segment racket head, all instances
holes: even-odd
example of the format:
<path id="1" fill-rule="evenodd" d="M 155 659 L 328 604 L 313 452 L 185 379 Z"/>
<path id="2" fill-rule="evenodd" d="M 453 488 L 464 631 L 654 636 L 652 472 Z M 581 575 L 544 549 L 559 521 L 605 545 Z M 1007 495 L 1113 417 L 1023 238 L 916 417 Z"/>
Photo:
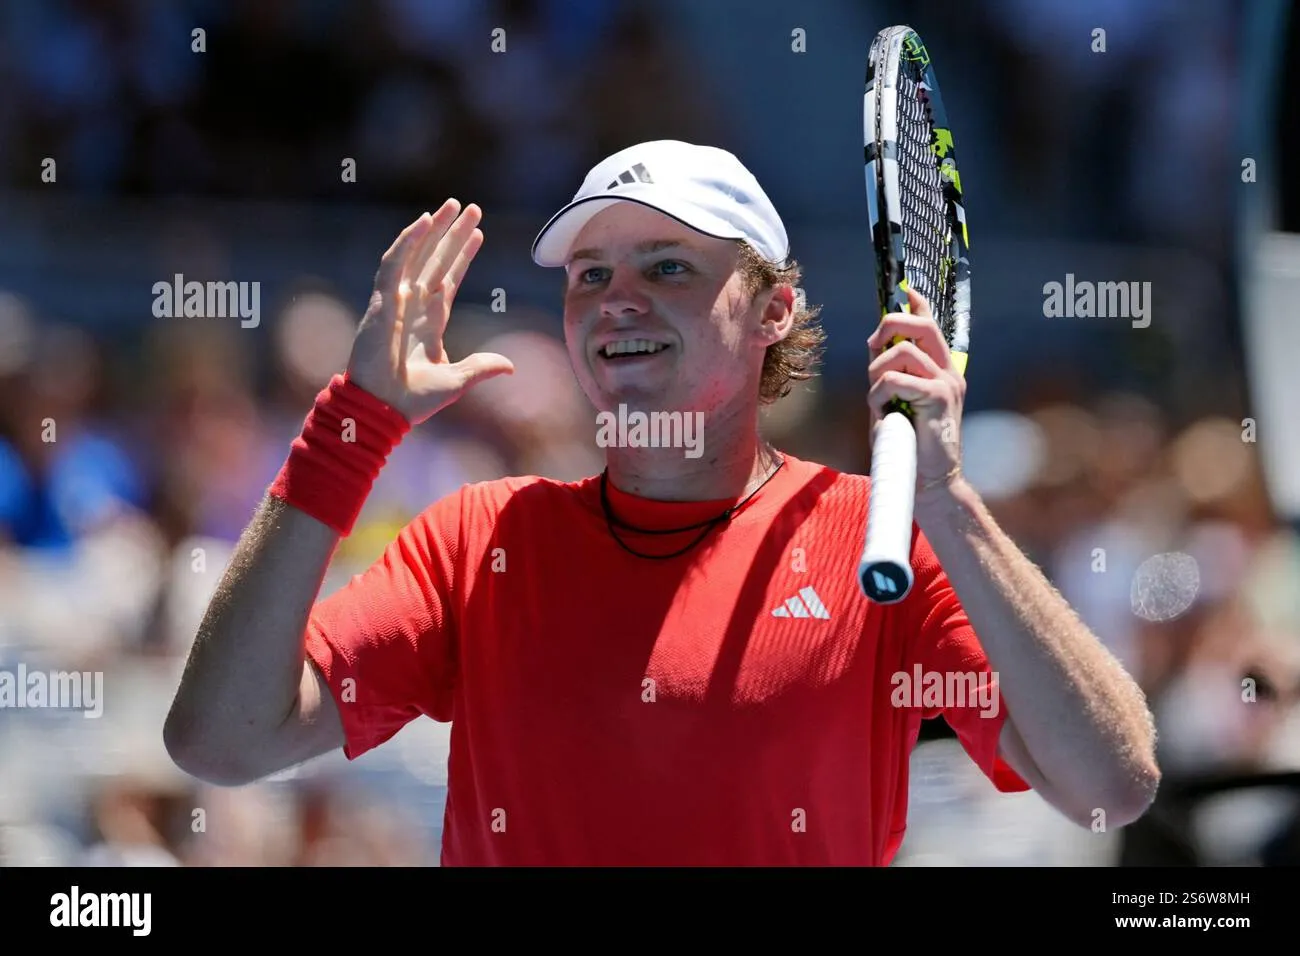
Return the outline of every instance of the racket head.
<path id="1" fill-rule="evenodd" d="M 868 53 L 864 101 L 865 184 L 881 315 L 911 311 L 906 291 L 910 286 L 927 299 L 957 369 L 965 376 L 970 343 L 970 261 L 965 202 L 952 133 L 931 56 L 919 35 L 907 25 L 894 25 L 878 32 Z M 897 409 L 907 411 L 905 403 L 897 403 Z"/>

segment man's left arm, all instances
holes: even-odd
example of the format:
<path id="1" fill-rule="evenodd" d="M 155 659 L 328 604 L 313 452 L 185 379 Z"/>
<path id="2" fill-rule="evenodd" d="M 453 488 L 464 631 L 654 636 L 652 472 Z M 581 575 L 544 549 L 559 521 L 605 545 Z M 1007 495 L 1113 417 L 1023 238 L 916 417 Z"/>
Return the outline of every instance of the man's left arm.
<path id="1" fill-rule="evenodd" d="M 915 518 L 935 553 L 996 674 L 1007 716 L 999 740 L 999 754 L 1043 798 L 1081 826 L 1093 825 L 1099 808 L 1108 827 L 1124 826 L 1141 816 L 1153 800 L 1161 776 L 1155 757 L 1155 724 L 1141 689 L 1035 565 L 999 527 L 973 488 L 961 478 L 917 495 Z"/>
<path id="2" fill-rule="evenodd" d="M 996 674 L 1006 715 L 998 750 L 1007 763 L 1048 802 L 1082 826 L 1090 826 L 1099 808 L 1110 826 L 1124 826 L 1141 816 L 1152 803 L 1161 775 L 1156 761 L 1154 721 L 1141 689 L 1033 563 L 998 526 L 975 491 L 960 475 L 960 423 L 966 387 L 923 297 L 909 289 L 911 312 L 887 314 L 870 338 L 869 403 L 876 428 L 890 399 L 899 398 L 911 405 L 917 438 L 918 491 L 914 519 L 928 540 Z"/>

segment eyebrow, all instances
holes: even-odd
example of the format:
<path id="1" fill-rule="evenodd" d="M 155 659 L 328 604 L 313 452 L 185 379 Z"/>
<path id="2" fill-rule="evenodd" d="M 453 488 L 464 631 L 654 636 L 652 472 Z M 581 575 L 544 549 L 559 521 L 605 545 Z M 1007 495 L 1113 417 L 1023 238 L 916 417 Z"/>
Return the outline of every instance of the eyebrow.
<path id="1" fill-rule="evenodd" d="M 634 247 L 634 252 L 641 254 L 648 254 L 675 247 L 692 248 L 680 240 L 670 240 L 662 239 L 643 242 Z M 569 259 L 570 264 L 577 260 L 590 259 L 600 259 L 604 257 L 604 250 L 597 248 L 592 247 L 579 250 L 572 254 Z"/>

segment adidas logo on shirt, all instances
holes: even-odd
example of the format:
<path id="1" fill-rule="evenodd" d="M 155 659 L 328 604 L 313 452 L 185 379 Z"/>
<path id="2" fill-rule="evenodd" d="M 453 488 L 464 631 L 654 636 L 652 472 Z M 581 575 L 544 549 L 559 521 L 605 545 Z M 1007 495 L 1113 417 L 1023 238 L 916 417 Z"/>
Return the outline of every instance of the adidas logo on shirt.
<path id="1" fill-rule="evenodd" d="M 815 618 L 829 620 L 831 615 L 815 591 L 810 585 L 801 589 L 798 594 L 786 599 L 783 604 L 771 610 L 772 617 L 795 618 Z"/>
<path id="2" fill-rule="evenodd" d="M 614 180 L 609 183 L 606 189 L 613 189 L 622 184 L 627 184 L 637 181 L 644 183 L 654 183 L 648 171 L 643 164 L 638 163 L 629 170 L 624 171 Z"/>

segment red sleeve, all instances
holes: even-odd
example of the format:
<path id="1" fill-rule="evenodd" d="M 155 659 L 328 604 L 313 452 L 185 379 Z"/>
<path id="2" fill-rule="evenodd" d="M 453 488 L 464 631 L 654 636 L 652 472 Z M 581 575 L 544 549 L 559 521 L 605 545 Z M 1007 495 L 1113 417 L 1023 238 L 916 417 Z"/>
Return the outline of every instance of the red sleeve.
<path id="1" fill-rule="evenodd" d="M 918 530 L 913 556 L 915 587 L 906 602 L 912 606 L 912 651 L 908 665 L 919 664 L 923 673 L 943 680 L 946 689 L 941 706 L 923 707 L 923 717 L 929 719 L 942 715 L 959 739 L 966 752 L 1001 792 L 1020 792 L 1032 789 L 998 754 L 999 738 L 1007 717 L 993 670 L 958 598 L 932 549 Z"/>
<path id="2" fill-rule="evenodd" d="M 408 723 L 423 714 L 439 721 L 450 721 L 456 668 L 456 625 L 452 596 L 456 591 L 457 550 L 459 537 L 460 493 L 452 494 L 435 503 L 404 527 L 373 565 L 313 607 L 306 630 L 306 653 L 327 681 L 341 714 L 346 740 L 343 753 L 351 760 L 391 738 Z"/>

